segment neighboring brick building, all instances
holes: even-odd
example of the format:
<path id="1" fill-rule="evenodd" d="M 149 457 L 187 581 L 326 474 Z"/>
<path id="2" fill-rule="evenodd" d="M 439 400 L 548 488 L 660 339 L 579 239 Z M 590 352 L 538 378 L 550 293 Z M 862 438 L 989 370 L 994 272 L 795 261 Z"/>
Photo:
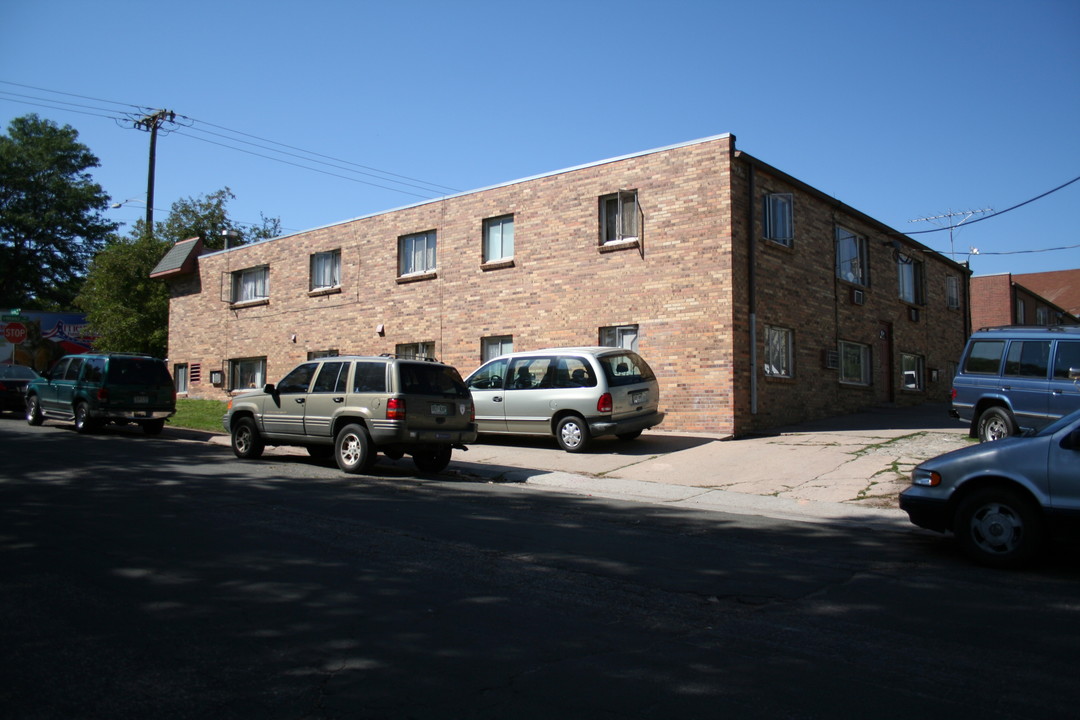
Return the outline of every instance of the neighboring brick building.
<path id="1" fill-rule="evenodd" d="M 1015 281 L 1039 295 L 1050 303 L 1062 309 L 1076 318 L 1080 318 L 1080 269 L 1065 270 L 1013 275 Z"/>
<path id="2" fill-rule="evenodd" d="M 311 355 L 429 351 L 467 374 L 489 355 L 508 349 L 623 343 L 637 348 L 659 374 L 666 430 L 736 435 L 807 419 L 841 414 L 882 403 L 912 404 L 946 400 L 953 367 L 967 337 L 967 268 L 735 148 L 735 137 L 724 135 L 573 168 L 201 256 L 200 241 L 178 244 L 153 273 L 171 285 L 169 357 L 183 390 L 193 397 L 224 398 L 229 391 L 276 380 Z"/>
<path id="3" fill-rule="evenodd" d="M 1071 312 L 1059 306 L 1027 285 L 1026 280 L 1057 273 L 1018 275 L 1006 274 L 971 277 L 971 323 L 973 328 L 1013 325 L 1033 325 L 1080 324 L 1080 319 Z M 1068 295 L 1056 293 L 1064 298 Z"/>

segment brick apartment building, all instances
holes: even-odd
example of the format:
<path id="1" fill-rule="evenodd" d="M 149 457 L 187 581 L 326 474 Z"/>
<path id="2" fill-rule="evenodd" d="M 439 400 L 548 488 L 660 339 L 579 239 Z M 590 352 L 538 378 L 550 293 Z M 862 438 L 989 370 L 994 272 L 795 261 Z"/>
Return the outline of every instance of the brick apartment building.
<path id="1" fill-rule="evenodd" d="M 152 274 L 167 280 L 171 291 L 169 353 L 180 391 L 191 397 L 217 398 L 274 380 L 308 357 L 326 354 L 425 353 L 458 367 L 464 375 L 501 350 L 618 343 L 640 351 L 659 375 L 666 430 L 736 435 L 807 419 L 836 415 L 883 403 L 910 404 L 946 400 L 953 368 L 968 335 L 968 269 L 736 148 L 734 135 L 723 135 L 520 180 L 205 255 L 198 239 L 177 243 Z"/>
<path id="2" fill-rule="evenodd" d="M 1035 325 L 1080 324 L 1080 320 L 1073 311 L 1055 303 L 1050 296 L 1075 305 L 1080 291 L 1080 270 L 1014 275 L 1008 273 L 975 277 L 971 278 L 971 319 L 973 328 L 1013 325 Z"/>

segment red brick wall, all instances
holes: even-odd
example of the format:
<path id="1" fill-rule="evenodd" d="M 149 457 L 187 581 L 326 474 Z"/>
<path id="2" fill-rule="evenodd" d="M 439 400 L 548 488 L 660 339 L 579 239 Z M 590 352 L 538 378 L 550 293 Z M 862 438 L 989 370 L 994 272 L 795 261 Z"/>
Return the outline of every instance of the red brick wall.
<path id="1" fill-rule="evenodd" d="M 885 378 L 883 348 L 925 355 L 928 368 L 942 368 L 959 355 L 965 338 L 961 311 L 944 311 L 945 273 L 958 270 L 927 256 L 928 301 L 917 324 L 907 320 L 907 307 L 897 300 L 895 261 L 872 222 L 780 174 L 756 169 L 753 256 L 756 262 L 759 354 L 766 323 L 796 330 L 795 380 L 765 379 L 758 354 L 756 408 L 751 380 L 748 161 L 734 157 L 734 137 L 722 137 L 603 163 L 437 201 L 201 257 L 197 277 L 173 284 L 170 311 L 170 363 L 202 363 L 202 382 L 190 385 L 190 396 L 224 398 L 225 390 L 209 385 L 209 370 L 227 370 L 229 359 L 266 356 L 268 380 L 275 381 L 313 351 L 335 349 L 344 355 L 393 352 L 397 344 L 434 341 L 437 356 L 467 374 L 480 363 L 481 337 L 512 335 L 515 349 L 597 344 L 599 327 L 637 324 L 640 351 L 659 375 L 666 429 L 731 435 L 809 418 L 838 414 L 891 399 L 904 403 L 946 398 L 948 378 L 909 396 L 898 390 L 899 369 Z M 643 242 L 614 252 L 599 246 L 598 198 L 621 189 L 636 189 L 644 217 Z M 868 235 L 872 266 L 866 306 L 850 305 L 850 288 L 834 279 L 834 222 Z M 836 371 L 822 368 L 821 350 L 836 347 L 837 338 L 871 344 L 880 367 L 871 388 L 839 387 Z M 438 232 L 437 277 L 410 282 L 398 281 L 397 238 L 430 229 Z M 761 239 L 761 194 L 789 190 L 795 193 L 796 244 L 790 250 Z M 512 267 L 482 268 L 482 220 L 513 213 L 515 245 Z M 270 266 L 270 299 L 267 304 L 233 308 L 226 301 L 230 273 L 264 263 Z M 338 248 L 342 251 L 342 292 L 311 297 L 308 291 L 310 253 Z M 877 339 L 880 328 L 892 327 L 887 340 Z"/>

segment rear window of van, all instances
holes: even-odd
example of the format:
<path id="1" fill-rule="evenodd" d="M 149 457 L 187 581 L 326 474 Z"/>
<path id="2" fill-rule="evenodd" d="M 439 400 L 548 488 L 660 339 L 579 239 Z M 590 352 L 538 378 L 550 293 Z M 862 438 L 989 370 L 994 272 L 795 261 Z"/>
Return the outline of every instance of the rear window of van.
<path id="1" fill-rule="evenodd" d="M 998 374 L 1005 343 L 1005 341 L 976 341 L 972 343 L 962 372 L 970 374 L 982 374 L 993 375 Z"/>

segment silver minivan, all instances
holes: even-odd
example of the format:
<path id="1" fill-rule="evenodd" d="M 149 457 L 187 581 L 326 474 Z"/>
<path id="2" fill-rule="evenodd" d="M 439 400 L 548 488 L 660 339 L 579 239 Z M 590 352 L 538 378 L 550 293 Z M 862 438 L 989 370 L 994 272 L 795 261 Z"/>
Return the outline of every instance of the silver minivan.
<path id="1" fill-rule="evenodd" d="M 592 438 L 612 435 L 624 440 L 636 439 L 643 430 L 660 424 L 666 414 L 658 411 L 659 385 L 649 364 L 635 352 L 615 347 L 579 347 L 575 348 L 552 348 L 502 355 L 487 362 L 466 378 L 475 406 L 479 433 L 497 434 L 554 436 L 562 448 L 570 453 L 585 450 Z"/>

